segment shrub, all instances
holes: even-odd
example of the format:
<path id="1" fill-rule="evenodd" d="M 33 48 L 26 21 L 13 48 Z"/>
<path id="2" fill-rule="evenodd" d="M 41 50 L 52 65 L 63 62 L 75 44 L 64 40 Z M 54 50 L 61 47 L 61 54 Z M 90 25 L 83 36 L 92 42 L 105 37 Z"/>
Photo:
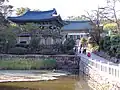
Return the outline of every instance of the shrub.
<path id="1" fill-rule="evenodd" d="M 20 43 L 15 45 L 17 47 L 29 48 L 28 47 L 29 45 L 24 43 Z"/>
<path id="2" fill-rule="evenodd" d="M 107 51 L 110 56 L 115 57 L 116 51 L 116 47 L 118 46 L 114 45 L 112 46 L 111 46 L 109 51 Z"/>
<path id="3" fill-rule="evenodd" d="M 53 55 L 57 54 L 57 52 L 51 49 L 43 49 L 37 53 L 47 55 Z"/>
<path id="4" fill-rule="evenodd" d="M 112 57 L 120 58 L 120 35 L 114 35 L 112 36 L 106 36 L 103 40 L 101 44 L 102 49 L 106 52 Z"/>
<path id="5" fill-rule="evenodd" d="M 120 44 L 120 36 L 118 35 L 113 35 L 112 37 L 111 35 L 110 42 L 111 40 L 111 45 L 116 45 Z"/>
<path id="6" fill-rule="evenodd" d="M 39 44 L 40 38 L 32 38 L 31 42 L 30 43 L 30 47 L 32 52 L 34 52 L 39 48 Z"/>
<path id="7" fill-rule="evenodd" d="M 16 42 L 16 36 L 12 31 L 6 30 L 1 30 L 0 33 L 0 52 L 3 53 L 8 53 L 8 50 L 13 47 L 15 46 Z M 7 29 L 7 28 L 6 27 L 6 29 Z"/>
<path id="8" fill-rule="evenodd" d="M 64 44 L 60 43 L 59 44 L 57 43 L 53 45 L 52 44 L 54 51 L 57 51 L 57 53 L 61 53 L 62 51 L 62 45 Z"/>
<path id="9" fill-rule="evenodd" d="M 11 48 L 9 51 L 10 54 L 15 54 L 19 55 L 26 54 L 27 53 L 27 49 L 22 47 L 14 47 L 16 48 Z"/>
<path id="10" fill-rule="evenodd" d="M 72 51 L 75 45 L 75 41 L 72 39 L 70 38 L 66 40 L 62 46 L 61 44 L 61 51 L 63 51 L 63 53 L 69 54 L 68 53 L 71 49 Z"/>
<path id="11" fill-rule="evenodd" d="M 99 48 L 99 46 L 97 45 L 93 45 L 92 50 L 93 52 L 98 50 Z"/>
<path id="12" fill-rule="evenodd" d="M 66 53 L 70 55 L 75 55 L 75 51 L 74 50 L 70 50 Z"/>
<path id="13" fill-rule="evenodd" d="M 120 59 L 120 52 L 116 54 L 116 58 Z"/>
<path id="14" fill-rule="evenodd" d="M 111 43 L 110 38 L 111 37 L 107 36 L 104 38 L 103 47 L 104 52 L 105 51 L 109 51 L 111 47 Z"/>
<path id="15" fill-rule="evenodd" d="M 104 48 L 103 46 L 104 40 L 105 39 L 101 39 L 100 42 L 100 50 L 103 50 Z"/>
<path id="16" fill-rule="evenodd" d="M 80 42 L 84 45 L 85 43 L 86 45 L 87 39 L 86 38 L 81 38 Z"/>

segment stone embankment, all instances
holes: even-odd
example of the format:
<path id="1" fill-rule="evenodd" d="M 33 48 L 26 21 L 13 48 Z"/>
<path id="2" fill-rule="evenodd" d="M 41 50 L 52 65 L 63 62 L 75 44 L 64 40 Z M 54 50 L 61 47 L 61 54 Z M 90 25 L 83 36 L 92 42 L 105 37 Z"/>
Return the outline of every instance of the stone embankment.
<path id="1" fill-rule="evenodd" d="M 51 59 L 51 58 L 56 60 L 56 65 L 55 69 L 60 70 L 71 72 L 77 74 L 79 71 L 79 62 L 80 58 L 78 56 L 74 55 L 8 55 L 2 54 L 4 55 L 0 55 L 0 59 L 7 58 L 11 58 L 9 60 L 13 58 L 20 58 L 27 59 L 32 58 L 32 60 L 37 60 L 35 59 L 40 60 L 47 59 Z"/>

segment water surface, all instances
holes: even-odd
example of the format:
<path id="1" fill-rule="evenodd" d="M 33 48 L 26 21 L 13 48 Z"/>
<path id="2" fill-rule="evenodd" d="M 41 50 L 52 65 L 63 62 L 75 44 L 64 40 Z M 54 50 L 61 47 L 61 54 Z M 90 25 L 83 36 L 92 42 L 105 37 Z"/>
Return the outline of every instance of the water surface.
<path id="1" fill-rule="evenodd" d="M 1 70 L 0 73 L 0 80 L 3 75 L 8 76 L 15 77 L 19 76 L 17 77 L 24 77 L 28 76 L 27 77 L 31 76 L 32 77 L 28 79 L 30 79 L 34 77 L 35 79 L 39 79 L 42 75 L 42 77 L 46 76 L 50 78 L 53 77 L 57 79 L 47 80 L 41 80 L 43 81 L 40 80 L 36 81 L 32 82 L 34 81 L 14 82 L 3 82 L 5 83 L 1 82 L 0 85 L 0 90 L 91 90 L 88 86 L 87 81 L 84 80 L 82 76 L 72 75 L 68 74 L 68 73 L 47 71 L 33 70 L 32 71 L 30 70 L 26 71 L 26 70 L 19 71 L 21 70 L 13 71 L 15 70 Z"/>

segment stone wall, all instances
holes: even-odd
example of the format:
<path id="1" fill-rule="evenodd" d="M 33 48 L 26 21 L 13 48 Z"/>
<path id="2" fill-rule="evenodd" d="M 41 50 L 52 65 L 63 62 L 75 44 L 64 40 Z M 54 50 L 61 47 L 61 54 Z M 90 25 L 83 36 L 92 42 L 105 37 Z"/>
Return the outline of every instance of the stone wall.
<path id="1" fill-rule="evenodd" d="M 56 68 L 55 69 L 59 70 L 63 70 L 71 72 L 77 74 L 79 71 L 79 62 L 80 58 L 78 56 L 74 55 L 7 55 L 3 54 L 5 55 L 0 55 L 0 59 L 5 58 L 27 58 L 25 59 L 30 58 L 34 59 L 32 60 L 39 59 L 37 60 L 43 59 L 47 59 L 52 58 L 56 60 Z"/>
<path id="2" fill-rule="evenodd" d="M 100 70 L 98 70 L 93 67 L 89 65 L 88 64 L 85 60 L 85 63 L 83 59 L 85 58 L 81 58 L 81 60 L 79 64 L 79 68 L 80 72 L 82 72 L 84 75 L 84 80 L 86 80 L 89 86 L 93 88 L 95 90 L 120 90 L 120 83 L 116 81 L 112 81 L 106 74 L 106 76 L 102 75 L 103 74 L 98 71 Z"/>
<path id="3" fill-rule="evenodd" d="M 54 57 L 57 61 L 57 69 L 64 70 L 71 72 L 75 74 L 79 73 L 79 59 L 80 61 L 79 57 L 73 56 L 56 56 L 58 57 L 52 56 L 53 59 Z"/>

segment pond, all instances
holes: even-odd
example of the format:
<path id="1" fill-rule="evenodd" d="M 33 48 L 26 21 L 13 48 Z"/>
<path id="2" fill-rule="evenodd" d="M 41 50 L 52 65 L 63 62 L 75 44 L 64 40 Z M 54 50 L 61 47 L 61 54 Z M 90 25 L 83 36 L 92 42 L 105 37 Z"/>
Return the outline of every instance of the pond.
<path id="1" fill-rule="evenodd" d="M 86 81 L 84 80 L 83 80 L 82 76 L 72 75 L 70 73 L 62 71 L 51 71 L 35 70 L 1 70 L 0 73 L 0 90 L 93 90 L 91 89 L 90 89 Z"/>

